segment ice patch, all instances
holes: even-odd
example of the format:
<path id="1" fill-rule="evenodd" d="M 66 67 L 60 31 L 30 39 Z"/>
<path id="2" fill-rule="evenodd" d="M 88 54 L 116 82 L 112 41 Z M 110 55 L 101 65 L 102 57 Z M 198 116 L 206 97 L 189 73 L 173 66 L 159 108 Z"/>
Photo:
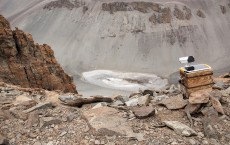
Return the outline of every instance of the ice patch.
<path id="1" fill-rule="evenodd" d="M 163 79 L 153 74 L 136 73 L 128 72 L 121 72 L 106 70 L 93 70 L 95 71 L 84 72 L 82 73 L 83 77 L 84 80 L 92 84 L 107 88 L 122 90 L 129 91 L 136 91 L 140 89 L 160 89 L 164 87 L 168 84 L 168 80 L 167 79 Z"/>

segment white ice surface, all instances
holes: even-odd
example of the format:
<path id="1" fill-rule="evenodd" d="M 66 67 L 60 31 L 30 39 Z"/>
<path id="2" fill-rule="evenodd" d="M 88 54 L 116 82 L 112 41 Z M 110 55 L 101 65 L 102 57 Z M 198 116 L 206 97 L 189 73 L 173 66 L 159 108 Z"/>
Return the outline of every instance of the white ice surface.
<path id="1" fill-rule="evenodd" d="M 159 89 L 164 87 L 168 84 L 168 80 L 167 79 L 163 79 L 153 74 L 136 73 L 128 72 L 119 72 L 108 70 L 96 70 L 92 71 L 84 72 L 82 74 L 84 80 L 88 82 L 89 83 L 103 87 L 114 89 L 129 91 L 136 91 L 140 89 Z"/>

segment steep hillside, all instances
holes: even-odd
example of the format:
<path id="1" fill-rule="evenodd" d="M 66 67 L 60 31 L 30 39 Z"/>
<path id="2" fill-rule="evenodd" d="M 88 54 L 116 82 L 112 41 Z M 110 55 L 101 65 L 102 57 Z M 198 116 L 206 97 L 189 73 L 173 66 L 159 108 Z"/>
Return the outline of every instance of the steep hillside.
<path id="1" fill-rule="evenodd" d="M 165 77 L 178 70 L 179 65 L 178 57 L 189 55 L 194 55 L 197 63 L 207 63 L 217 70 L 229 68 L 230 56 L 230 26 L 230 0 L 177 0 L 173 1 L 169 0 L 155 0 L 147 1 L 139 0 L 135 1 L 127 0 L 54 0 L 55 1 L 47 0 L 0 0 L 0 13 L 4 14 L 13 25 L 31 33 L 39 42 L 51 44 L 54 49 L 56 57 L 64 67 L 74 73 L 80 73 L 83 71 L 95 69 L 108 69 L 124 71 L 149 72 L 157 74 Z"/>
<path id="2" fill-rule="evenodd" d="M 67 92 L 76 92 L 76 86 L 72 83 L 72 78 L 67 75 L 57 62 L 54 56 L 54 52 L 49 46 L 45 44 L 41 45 L 35 43 L 31 35 L 22 31 L 17 28 L 15 30 L 11 30 L 9 22 L 0 14 L 0 81 L 17 85 L 24 87 L 39 88 L 43 88 L 49 90 L 61 90 Z"/>

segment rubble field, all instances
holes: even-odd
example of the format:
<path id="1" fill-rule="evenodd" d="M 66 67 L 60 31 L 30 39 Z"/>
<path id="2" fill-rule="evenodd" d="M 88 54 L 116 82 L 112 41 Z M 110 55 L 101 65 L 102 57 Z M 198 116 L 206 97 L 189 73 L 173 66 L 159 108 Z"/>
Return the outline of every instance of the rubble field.
<path id="1" fill-rule="evenodd" d="M 49 91 L 41 89 L 31 88 L 23 88 L 0 82 L 0 144 L 25 145 L 55 145 L 78 144 L 104 144 L 108 145 L 123 144 L 133 144 L 163 145 L 167 144 L 174 145 L 211 145 L 226 145 L 230 144 L 230 91 L 228 74 L 214 79 L 215 83 L 212 90 L 207 97 L 207 93 L 195 94 L 196 104 L 192 104 L 193 100 L 184 97 L 177 85 L 172 85 L 160 90 L 142 90 L 133 93 L 128 96 L 94 96 L 87 98 L 78 94 L 70 93 L 65 94 L 60 91 Z M 197 102 L 197 97 L 200 97 L 201 103 Z"/>

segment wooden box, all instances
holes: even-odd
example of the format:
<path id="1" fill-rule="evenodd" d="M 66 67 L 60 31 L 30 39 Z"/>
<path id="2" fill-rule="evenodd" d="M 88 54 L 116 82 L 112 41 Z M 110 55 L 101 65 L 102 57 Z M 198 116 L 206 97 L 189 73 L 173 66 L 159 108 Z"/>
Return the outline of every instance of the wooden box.
<path id="1" fill-rule="evenodd" d="M 213 79 L 212 74 L 213 76 L 213 72 L 211 68 L 211 67 L 205 64 L 200 64 L 198 65 L 194 65 L 194 67 L 195 69 L 191 71 L 187 71 L 184 67 L 180 68 L 180 75 L 181 89 L 183 93 L 184 94 L 188 97 L 191 93 L 202 89 L 212 88 L 213 83 Z"/>

